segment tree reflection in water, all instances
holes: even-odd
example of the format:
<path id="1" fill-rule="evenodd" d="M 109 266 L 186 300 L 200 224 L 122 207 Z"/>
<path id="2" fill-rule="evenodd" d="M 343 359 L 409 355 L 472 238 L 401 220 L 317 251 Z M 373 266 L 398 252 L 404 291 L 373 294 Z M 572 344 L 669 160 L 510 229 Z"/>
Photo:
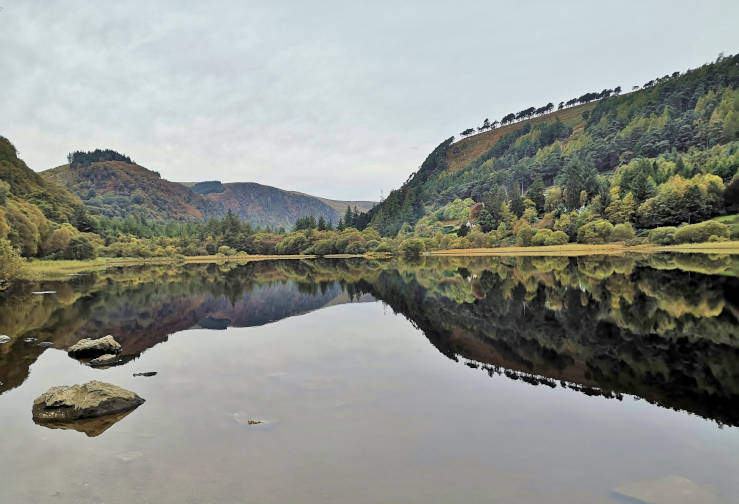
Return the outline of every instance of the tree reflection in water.
<path id="1" fill-rule="evenodd" d="M 729 256 L 681 254 L 643 256 L 421 258 L 415 261 L 329 260 L 256 262 L 246 264 L 170 265 L 119 268 L 57 282 L 16 285 L 0 299 L 0 334 L 8 334 L 13 341 L 0 347 L 0 394 L 23 383 L 31 365 L 44 350 L 37 342 L 50 342 L 56 348 L 65 348 L 81 338 L 113 334 L 122 344 L 124 361 L 167 339 L 170 334 L 193 327 L 218 329 L 259 325 L 335 304 L 378 299 L 411 320 L 443 354 L 489 374 L 549 387 L 566 387 L 588 394 L 622 399 L 626 393 L 666 407 L 683 410 L 729 425 L 739 425 L 739 285 L 737 260 Z M 55 296 L 32 296 L 31 291 L 56 290 Z"/>

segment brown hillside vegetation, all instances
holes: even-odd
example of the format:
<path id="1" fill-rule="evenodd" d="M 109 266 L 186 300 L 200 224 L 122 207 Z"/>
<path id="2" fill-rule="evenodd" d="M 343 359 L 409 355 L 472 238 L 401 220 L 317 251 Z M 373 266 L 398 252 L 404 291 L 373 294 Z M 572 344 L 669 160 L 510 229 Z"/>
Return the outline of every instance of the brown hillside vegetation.
<path id="1" fill-rule="evenodd" d="M 527 124 L 534 125 L 559 120 L 567 126 L 574 129 L 580 125 L 584 125 L 583 112 L 593 109 L 598 102 L 592 102 L 553 112 L 488 131 L 465 138 L 455 143 L 447 152 L 448 171 L 452 173 L 457 172 L 492 148 L 503 135 L 518 130 Z"/>
<path id="2" fill-rule="evenodd" d="M 336 223 L 349 204 L 364 211 L 374 203 L 331 200 L 254 183 L 222 183 L 218 181 L 191 183 L 172 182 L 162 178 L 159 174 L 135 163 L 124 160 L 106 160 L 85 164 L 63 165 L 46 171 L 41 174 L 47 181 L 61 185 L 80 198 L 92 212 L 112 218 L 116 217 L 141 216 L 151 220 L 184 222 L 206 220 L 212 217 L 224 217 L 229 210 L 242 219 L 250 222 L 253 226 L 290 229 L 297 219 L 312 215 L 318 220 L 321 216 L 328 222 Z"/>
<path id="3" fill-rule="evenodd" d="M 73 168 L 68 165 L 63 165 L 41 173 L 45 178 L 65 187 L 81 198 L 90 209 L 110 217 L 125 217 L 133 212 L 144 215 L 148 218 L 182 221 L 203 219 L 208 203 L 184 186 L 163 179 L 156 173 L 136 164 L 119 161 L 103 161 Z"/>

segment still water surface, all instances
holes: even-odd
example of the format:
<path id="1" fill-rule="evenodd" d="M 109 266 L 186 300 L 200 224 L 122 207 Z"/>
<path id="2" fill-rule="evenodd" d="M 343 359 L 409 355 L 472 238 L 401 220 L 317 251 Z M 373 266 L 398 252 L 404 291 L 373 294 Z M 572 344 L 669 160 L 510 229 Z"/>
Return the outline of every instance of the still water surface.
<path id="1" fill-rule="evenodd" d="M 734 503 L 739 492 L 739 287 L 736 259 L 713 256 L 655 256 L 648 258 L 505 258 L 429 259 L 416 262 L 318 261 L 128 268 L 75 277 L 69 281 L 18 285 L 0 299 L 0 332 L 13 340 L 0 346 L 0 461 L 0 502 L 111 503 L 360 502 Z M 136 392 L 147 402 L 105 429 L 65 430 L 36 426 L 31 417 L 32 400 L 51 386 L 83 383 L 96 378 Z M 64 349 L 81 338 L 113 334 L 122 345 L 125 364 L 107 369 L 91 369 L 68 357 Z M 134 373 L 153 371 L 156 377 L 133 377 Z"/>

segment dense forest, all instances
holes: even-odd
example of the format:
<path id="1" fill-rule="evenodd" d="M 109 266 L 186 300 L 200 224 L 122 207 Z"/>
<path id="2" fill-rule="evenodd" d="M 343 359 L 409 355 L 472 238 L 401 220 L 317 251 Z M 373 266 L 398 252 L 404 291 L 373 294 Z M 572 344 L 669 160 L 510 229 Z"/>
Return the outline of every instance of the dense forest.
<path id="1" fill-rule="evenodd" d="M 621 225 L 618 239 L 642 229 L 693 223 L 724 213 L 735 213 L 739 207 L 737 182 L 739 125 L 738 56 L 721 57 L 709 65 L 646 82 L 643 88 L 626 94 L 606 93 L 587 94 L 570 104 L 587 103 L 575 119 L 566 107 L 533 120 L 492 129 L 455 143 L 453 136 L 440 144 L 403 186 L 370 212 L 366 221 L 383 235 L 393 236 L 409 227 L 418 238 L 433 238 L 437 232 L 465 234 L 473 229 L 485 235 L 487 244 L 530 244 L 531 229 L 565 232 L 568 241 L 577 241 L 580 228 L 589 226 L 583 238 L 596 228 L 601 231 L 595 240 L 608 239 L 614 226 Z M 461 205 L 466 207 L 462 213 L 450 219 L 448 205 Z M 512 116 L 520 119 L 540 114 L 532 107 Z M 466 239 L 456 244 L 461 247 L 475 246 Z M 482 208 L 469 214 L 475 203 L 482 203 Z M 479 149 L 486 139 L 491 139 L 484 152 Z M 453 228 L 446 227 L 454 219 Z"/>

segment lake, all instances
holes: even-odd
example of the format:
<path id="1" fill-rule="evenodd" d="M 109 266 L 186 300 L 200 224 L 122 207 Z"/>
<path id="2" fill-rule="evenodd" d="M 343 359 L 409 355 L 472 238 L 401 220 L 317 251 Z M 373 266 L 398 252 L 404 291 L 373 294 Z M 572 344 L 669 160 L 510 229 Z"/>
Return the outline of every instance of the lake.
<path id="1" fill-rule="evenodd" d="M 415 261 L 348 259 L 121 267 L 55 281 L 16 284 L 0 298 L 0 332 L 12 340 L 0 346 L 0 501 L 11 503 L 284 503 L 490 503 L 735 503 L 739 486 L 739 257 L 662 253 L 648 256 L 422 258 Z M 35 424 L 30 413 L 34 399 L 52 386 L 83 383 L 97 379 L 136 392 L 147 401 L 135 410 L 104 422 L 53 428 Z M 82 338 L 97 338 L 111 333 L 122 346 L 122 364 L 105 369 L 92 368 L 69 357 L 64 350 Z"/>

